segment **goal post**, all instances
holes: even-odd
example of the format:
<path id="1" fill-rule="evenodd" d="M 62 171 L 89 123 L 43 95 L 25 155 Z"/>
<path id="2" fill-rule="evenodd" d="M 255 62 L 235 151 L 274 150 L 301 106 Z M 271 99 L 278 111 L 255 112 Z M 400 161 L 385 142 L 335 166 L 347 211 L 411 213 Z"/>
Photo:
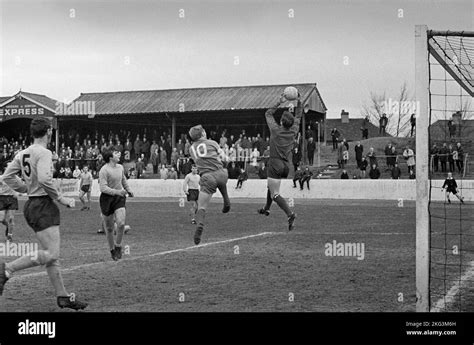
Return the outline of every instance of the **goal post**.
<path id="1" fill-rule="evenodd" d="M 469 185 L 463 186 L 463 180 L 469 165 L 470 154 L 461 148 L 472 144 L 473 133 L 466 121 L 474 117 L 471 105 L 474 95 L 474 31 L 443 31 L 431 30 L 425 25 L 415 25 L 415 99 L 419 110 L 416 114 L 416 312 L 463 310 L 473 305 L 474 301 L 471 291 L 474 287 L 474 251 L 473 242 L 467 240 L 474 238 L 474 234 L 469 231 L 474 223 L 474 218 L 470 213 L 470 205 L 461 206 L 462 190 L 473 190 Z M 451 202 L 448 194 L 442 194 L 441 187 L 448 171 L 455 175 L 459 189 L 459 204 L 448 206 Z M 449 157 L 451 166 L 447 170 L 446 163 Z M 438 157 L 441 163 L 441 170 L 438 172 Z M 454 160 L 457 160 L 458 172 L 454 166 Z M 443 145 L 442 150 L 436 145 Z M 461 127 L 467 131 L 462 132 Z"/>
<path id="2" fill-rule="evenodd" d="M 429 195 L 430 191 L 429 184 L 429 137 L 430 115 L 429 92 L 429 70 L 428 29 L 426 25 L 417 25 L 415 28 L 415 78 L 416 82 L 415 93 L 415 99 L 419 102 L 420 110 L 416 120 L 416 312 L 428 312 L 430 307 L 429 283 L 430 261 L 429 251 L 430 247 L 429 208 Z"/>

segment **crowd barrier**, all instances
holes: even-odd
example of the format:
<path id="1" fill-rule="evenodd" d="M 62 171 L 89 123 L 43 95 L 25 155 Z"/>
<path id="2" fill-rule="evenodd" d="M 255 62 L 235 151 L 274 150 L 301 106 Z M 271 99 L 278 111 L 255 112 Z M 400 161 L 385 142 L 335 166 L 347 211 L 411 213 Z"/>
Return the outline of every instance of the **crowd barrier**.
<path id="1" fill-rule="evenodd" d="M 376 180 L 366 179 L 362 180 L 314 179 L 310 181 L 310 190 L 305 186 L 302 192 L 297 183 L 297 188 L 293 188 L 292 179 L 282 180 L 280 192 L 285 198 L 320 199 L 346 199 L 405 200 L 416 200 L 416 180 L 396 180 L 382 179 Z M 178 198 L 184 196 L 182 184 L 184 180 L 170 180 L 132 179 L 127 181 L 136 197 L 169 197 Z M 227 185 L 230 198 L 265 198 L 267 189 L 266 180 L 246 180 L 241 189 L 234 189 L 238 181 L 230 179 Z M 54 180 L 58 188 L 65 196 L 77 196 L 79 192 L 79 181 L 72 179 Z M 474 201 L 474 180 L 458 181 L 458 186 L 466 201 Z M 438 201 L 445 200 L 445 193 L 440 190 L 444 180 L 432 180 L 431 199 Z M 95 197 L 100 195 L 98 181 L 94 180 L 91 194 Z M 218 190 L 215 197 L 222 197 Z"/>

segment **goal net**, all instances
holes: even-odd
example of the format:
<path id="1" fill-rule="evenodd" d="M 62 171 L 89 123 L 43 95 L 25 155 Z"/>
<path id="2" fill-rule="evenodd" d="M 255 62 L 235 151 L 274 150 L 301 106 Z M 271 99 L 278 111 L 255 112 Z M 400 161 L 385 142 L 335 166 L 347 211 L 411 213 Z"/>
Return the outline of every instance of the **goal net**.
<path id="1" fill-rule="evenodd" d="M 417 208 L 416 265 L 417 311 L 474 311 L 474 206 L 473 202 L 474 186 L 474 175 L 471 167 L 472 155 L 474 151 L 474 114 L 472 101 L 474 94 L 474 32 L 457 32 L 428 30 L 427 26 L 417 26 L 415 35 L 416 47 L 416 99 L 420 104 L 416 125 L 417 162 Z"/>

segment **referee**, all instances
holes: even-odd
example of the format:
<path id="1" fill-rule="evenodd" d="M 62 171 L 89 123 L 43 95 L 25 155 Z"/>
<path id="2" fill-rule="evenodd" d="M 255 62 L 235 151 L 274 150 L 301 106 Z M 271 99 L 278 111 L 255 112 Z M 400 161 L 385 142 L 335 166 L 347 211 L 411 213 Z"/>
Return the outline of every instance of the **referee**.
<path id="1" fill-rule="evenodd" d="M 109 151 L 104 152 L 103 158 L 106 163 L 99 172 L 100 200 L 99 198 L 101 213 L 102 213 L 107 233 L 107 238 L 112 258 L 115 262 L 122 258 L 122 241 L 124 232 L 126 217 L 126 211 L 125 206 L 126 200 L 126 196 L 133 197 L 133 194 L 127 182 L 124 172 L 123 166 L 119 163 L 121 155 L 120 151 Z M 114 223 L 118 224 L 116 236 L 114 236 Z"/>

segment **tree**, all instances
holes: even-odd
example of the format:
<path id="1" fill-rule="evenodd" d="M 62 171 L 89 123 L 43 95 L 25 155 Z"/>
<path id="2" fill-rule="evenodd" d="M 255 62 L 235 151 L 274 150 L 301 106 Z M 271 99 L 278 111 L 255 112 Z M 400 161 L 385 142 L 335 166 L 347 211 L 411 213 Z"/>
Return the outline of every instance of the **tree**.
<path id="1" fill-rule="evenodd" d="M 369 119 L 369 121 L 377 125 L 378 125 L 383 113 L 383 109 L 382 105 L 386 99 L 385 92 L 381 95 L 374 92 L 370 92 L 370 100 L 368 104 L 364 104 L 360 113 L 365 117 Z M 388 124 L 392 123 L 391 122 L 389 117 Z M 390 133 L 390 132 L 387 126 L 387 132 Z"/>
<path id="2" fill-rule="evenodd" d="M 401 86 L 398 98 L 399 105 L 398 110 L 397 118 L 396 137 L 401 136 L 399 135 L 410 127 L 410 117 L 412 113 L 416 112 L 416 103 L 413 108 L 413 99 L 409 100 L 408 92 L 406 82 Z"/>
<path id="3" fill-rule="evenodd" d="M 364 117 L 368 117 L 370 121 L 378 125 L 380 119 L 385 112 L 388 122 L 386 129 L 387 133 L 397 137 L 406 134 L 410 129 L 410 115 L 417 112 L 416 104 L 410 96 L 405 82 L 400 88 L 400 90 L 396 98 L 386 98 L 386 91 L 382 94 L 378 94 L 374 92 L 370 92 L 370 100 L 368 104 L 363 105 L 361 113 Z"/>

